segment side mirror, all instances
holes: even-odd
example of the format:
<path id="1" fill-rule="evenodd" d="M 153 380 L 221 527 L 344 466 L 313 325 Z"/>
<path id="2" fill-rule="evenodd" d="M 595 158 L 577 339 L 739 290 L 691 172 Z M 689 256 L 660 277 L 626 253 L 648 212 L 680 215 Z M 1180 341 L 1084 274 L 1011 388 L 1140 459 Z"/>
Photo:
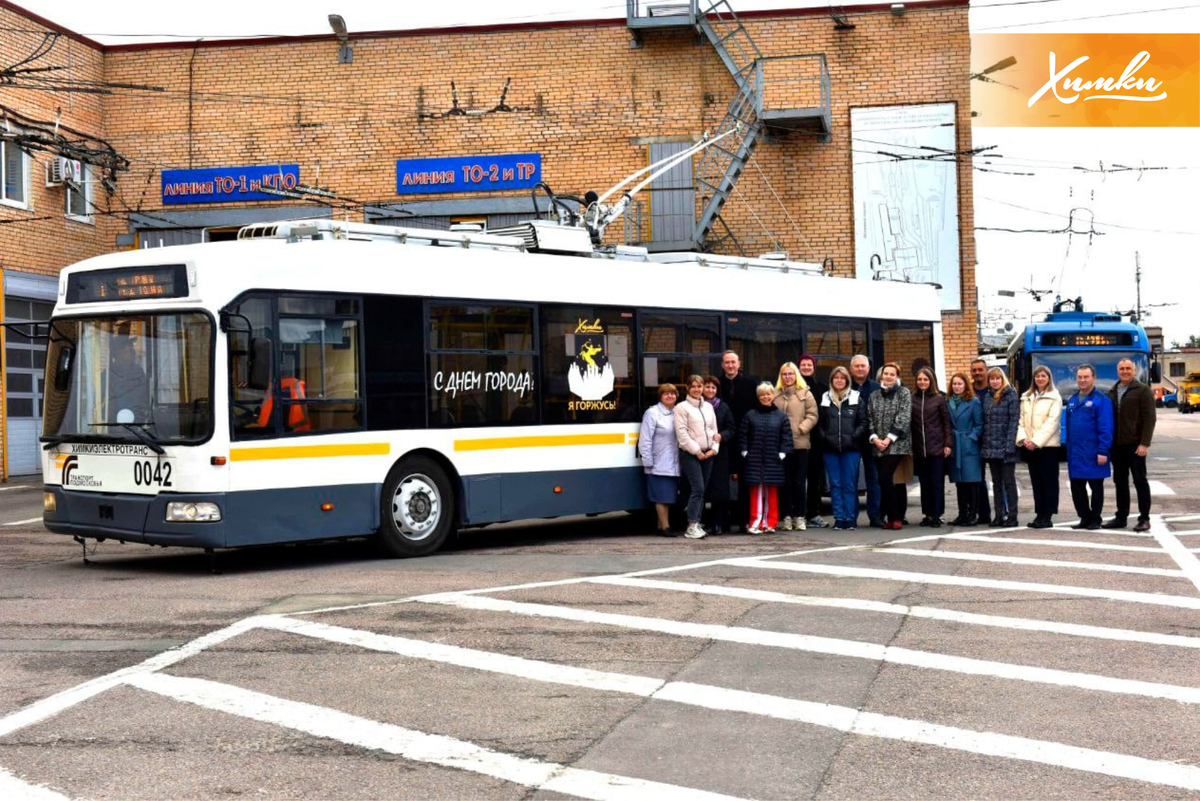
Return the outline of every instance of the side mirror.
<path id="1" fill-rule="evenodd" d="M 1161 364 L 1157 362 L 1153 362 L 1150 367 L 1150 383 L 1160 383 L 1162 378 L 1161 369 Z"/>
<path id="2" fill-rule="evenodd" d="M 68 345 L 64 345 L 59 352 L 55 364 L 55 374 L 53 380 L 54 387 L 58 391 L 65 391 L 69 387 L 70 377 L 70 373 L 73 366 L 74 348 Z"/>

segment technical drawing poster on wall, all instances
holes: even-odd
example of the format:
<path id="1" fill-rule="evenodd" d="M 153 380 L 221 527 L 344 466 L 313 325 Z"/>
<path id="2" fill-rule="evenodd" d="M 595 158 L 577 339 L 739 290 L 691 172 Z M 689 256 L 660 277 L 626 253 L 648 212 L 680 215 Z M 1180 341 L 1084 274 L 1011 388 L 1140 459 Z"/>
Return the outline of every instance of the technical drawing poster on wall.
<path id="1" fill-rule="evenodd" d="M 859 278 L 937 284 L 943 310 L 961 309 L 955 103 L 851 108 L 856 274 Z"/>

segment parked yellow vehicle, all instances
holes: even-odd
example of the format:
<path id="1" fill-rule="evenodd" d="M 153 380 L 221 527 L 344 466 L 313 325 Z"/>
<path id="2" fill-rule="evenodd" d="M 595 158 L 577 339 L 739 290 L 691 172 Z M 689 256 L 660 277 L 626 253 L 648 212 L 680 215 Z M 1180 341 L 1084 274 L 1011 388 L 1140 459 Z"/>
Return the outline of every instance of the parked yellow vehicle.
<path id="1" fill-rule="evenodd" d="M 1179 381 L 1177 393 L 1178 408 L 1181 413 L 1190 414 L 1200 409 L 1200 372 L 1187 373 L 1185 378 Z"/>

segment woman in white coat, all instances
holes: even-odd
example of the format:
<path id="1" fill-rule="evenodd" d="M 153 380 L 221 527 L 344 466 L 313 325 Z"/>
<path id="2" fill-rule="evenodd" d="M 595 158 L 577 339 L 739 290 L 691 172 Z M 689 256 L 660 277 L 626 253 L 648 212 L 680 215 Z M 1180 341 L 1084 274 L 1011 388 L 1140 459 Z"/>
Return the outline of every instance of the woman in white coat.
<path id="1" fill-rule="evenodd" d="M 1028 465 L 1034 499 L 1035 519 L 1029 524 L 1029 528 L 1048 528 L 1053 525 L 1052 518 L 1058 511 L 1059 492 L 1060 434 L 1063 400 L 1054 385 L 1050 370 L 1043 365 L 1034 370 L 1032 386 L 1021 397 L 1019 421 L 1015 440 Z"/>

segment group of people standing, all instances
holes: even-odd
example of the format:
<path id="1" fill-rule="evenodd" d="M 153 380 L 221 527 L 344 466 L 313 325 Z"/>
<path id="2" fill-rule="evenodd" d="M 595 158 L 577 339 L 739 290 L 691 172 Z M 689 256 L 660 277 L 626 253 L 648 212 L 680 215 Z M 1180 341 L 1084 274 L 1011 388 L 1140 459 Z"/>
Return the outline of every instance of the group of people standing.
<path id="1" fill-rule="evenodd" d="M 678 496 L 680 475 L 685 479 L 687 527 L 683 535 L 692 539 L 733 530 L 731 512 L 746 521 L 746 532 L 756 534 L 829 526 L 820 516 L 821 482 L 828 478 L 835 530 L 853 530 L 857 527 L 859 470 L 863 471 L 868 522 L 873 526 L 898 531 L 906 521 L 908 469 L 919 479 L 922 526 L 942 527 L 946 504 L 945 481 L 955 484 L 959 512 L 949 525 L 1017 527 L 1016 462 L 1027 461 L 1036 515 L 1029 528 L 1049 528 L 1058 512 L 1061 422 L 1066 408 L 1068 476 L 1080 528 L 1124 528 L 1130 512 L 1129 478 L 1132 473 L 1138 501 L 1137 531 L 1149 529 L 1150 493 L 1144 465 L 1156 418 L 1152 391 L 1136 379 L 1132 360 L 1118 364 L 1119 380 L 1106 395 L 1095 390 L 1095 368 L 1082 364 L 1075 375 L 1080 390 L 1064 402 L 1047 367 L 1034 369 L 1031 386 L 1019 397 L 1003 371 L 976 359 L 967 373 L 954 372 L 944 395 L 931 368 L 918 368 L 911 390 L 902 384 L 899 365 L 889 361 L 872 380 L 867 356 L 855 355 L 848 368 L 834 367 L 827 387 L 815 378 L 815 360 L 808 353 L 781 366 L 775 383 L 757 382 L 742 373 L 739 355 L 729 350 L 722 357 L 722 376 L 690 376 L 682 401 L 674 384 L 661 384 L 657 403 L 644 414 L 638 448 L 661 535 L 675 536 L 669 513 Z M 1103 481 L 1115 470 L 1117 510 L 1111 521 L 1102 522 Z M 991 479 L 990 499 L 984 471 Z"/>

